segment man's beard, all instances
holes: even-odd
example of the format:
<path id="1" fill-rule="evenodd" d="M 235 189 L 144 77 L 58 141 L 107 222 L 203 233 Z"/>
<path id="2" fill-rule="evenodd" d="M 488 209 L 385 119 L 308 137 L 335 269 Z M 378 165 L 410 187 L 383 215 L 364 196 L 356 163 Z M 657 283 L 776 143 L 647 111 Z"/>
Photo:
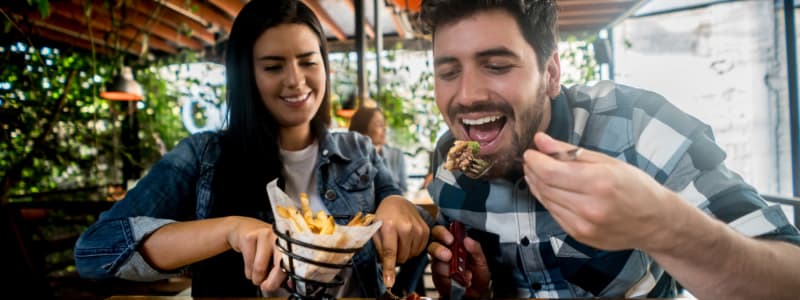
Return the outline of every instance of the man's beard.
<path id="1" fill-rule="evenodd" d="M 504 177 L 514 179 L 522 175 L 523 155 L 526 150 L 537 148 L 533 142 L 533 138 L 541 124 L 543 122 L 545 105 L 549 100 L 545 93 L 545 88 L 540 86 L 536 101 L 528 108 L 519 112 L 515 117 L 515 128 L 513 128 L 511 146 L 506 150 L 486 158 L 495 163 L 483 178 L 490 179 Z"/>

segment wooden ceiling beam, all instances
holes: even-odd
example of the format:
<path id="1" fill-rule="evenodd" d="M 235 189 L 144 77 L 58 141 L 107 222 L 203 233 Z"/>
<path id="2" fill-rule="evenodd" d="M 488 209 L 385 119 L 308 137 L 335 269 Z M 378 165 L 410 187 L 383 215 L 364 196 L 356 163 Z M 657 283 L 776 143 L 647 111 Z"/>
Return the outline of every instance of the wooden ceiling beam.
<path id="1" fill-rule="evenodd" d="M 50 16 L 45 21 L 49 22 L 55 25 L 73 26 L 76 24 L 84 29 L 79 32 L 87 32 L 86 18 L 64 10 L 57 10 L 52 12 Z M 95 40 L 102 40 L 113 32 L 111 22 L 108 18 L 98 17 L 94 17 L 90 22 Z M 171 54 L 178 54 L 178 49 L 157 36 L 152 35 L 147 38 L 147 46 Z M 136 38 L 136 42 L 143 44 L 144 35 L 137 36 L 138 30 L 127 26 L 120 29 L 119 33 L 121 40 L 121 46 L 126 46 L 132 39 Z M 31 15 L 30 18 L 38 18 L 38 15 Z"/>
<path id="2" fill-rule="evenodd" d="M 375 37 L 375 32 L 373 27 L 365 15 L 364 20 L 364 28 L 365 32 L 370 39 L 374 39 Z M 344 0 L 344 2 L 348 7 L 351 11 L 355 13 L 355 5 L 353 1 L 354 0 Z"/>
<path id="3" fill-rule="evenodd" d="M 559 18 L 585 17 L 604 16 L 616 16 L 625 13 L 625 8 L 621 7 L 608 7 L 606 8 L 593 9 L 591 10 L 577 9 L 561 10 L 559 13 Z"/>
<path id="4" fill-rule="evenodd" d="M 244 4 L 242 1 L 236 0 L 209 0 L 209 2 L 223 11 L 231 18 L 235 18 L 238 14 L 241 9 L 243 8 Z"/>
<path id="5" fill-rule="evenodd" d="M 118 10 L 113 11 L 114 19 L 122 21 L 124 25 L 129 25 L 135 28 L 144 30 L 143 32 L 149 31 L 151 36 L 156 35 L 171 43 L 173 43 L 180 47 L 184 47 L 197 51 L 204 49 L 200 42 L 168 26 L 161 23 L 154 19 L 150 19 L 154 16 L 142 15 L 129 7 L 124 21 L 121 14 Z M 100 16 L 110 18 L 109 12 L 100 5 L 92 5 L 92 17 Z M 72 5 L 80 5 L 80 0 L 72 0 Z M 54 6 L 62 2 L 51 3 L 54 9 L 58 9 Z"/>
<path id="6" fill-rule="evenodd" d="M 389 5 L 385 6 L 386 11 L 390 14 L 392 21 L 396 31 L 399 38 L 404 38 L 408 35 L 407 34 L 402 24 L 403 24 L 401 18 L 399 10 L 397 10 L 394 6 L 390 6 Z"/>
<path id="7" fill-rule="evenodd" d="M 621 8 L 626 9 L 630 8 L 640 2 L 640 0 L 604 0 L 600 1 L 596 0 L 561 0 L 557 2 L 561 14 L 566 11 L 575 9 L 580 10 L 591 10 L 607 8 Z"/>
<path id="8" fill-rule="evenodd" d="M 127 8 L 126 16 L 125 20 L 122 20 L 122 15 L 117 8 L 113 13 L 114 20 L 119 20 L 122 24 L 120 28 L 127 26 L 131 26 L 137 30 L 141 29 L 143 34 L 149 32 L 149 36 L 158 36 L 164 40 L 179 47 L 183 47 L 198 51 L 203 49 L 203 45 L 198 41 L 163 24 L 154 19 L 150 20 L 151 16 L 145 16 L 137 12 L 131 8 Z M 51 11 L 62 10 L 68 11 L 77 16 L 76 18 L 84 18 L 84 14 L 82 8 L 81 0 L 73 0 L 69 1 L 55 1 L 51 3 Z M 111 16 L 106 8 L 102 5 L 98 4 L 91 5 L 91 18 L 106 18 L 111 19 Z"/>
<path id="9" fill-rule="evenodd" d="M 559 19 L 559 26 L 566 26 L 577 25 L 592 24 L 605 25 L 609 24 L 612 20 L 611 18 L 595 17 L 588 18 L 587 16 L 582 18 Z"/>
<path id="10" fill-rule="evenodd" d="M 323 26 L 325 26 L 338 40 L 343 41 L 347 40 L 347 36 L 341 28 L 335 21 L 319 3 L 317 0 L 300 0 L 310 8 L 319 19 Z"/>
<path id="11" fill-rule="evenodd" d="M 207 27 L 216 24 L 228 34 L 231 30 L 233 22 L 233 17 L 227 15 L 204 2 L 196 2 L 188 3 L 184 0 L 154 0 L 160 3 L 179 13 L 187 16 L 193 19 L 198 19 L 203 20 L 200 24 Z M 208 24 L 202 24 L 203 21 Z"/>
<path id="12" fill-rule="evenodd" d="M 82 32 L 87 31 L 86 18 L 79 7 L 72 6 L 61 3 L 54 4 L 53 9 L 49 18 L 54 18 L 56 22 L 63 23 L 75 23 L 80 24 L 83 28 Z M 104 36 L 114 31 L 112 27 L 110 18 L 106 16 L 93 14 L 90 22 L 93 29 L 100 31 L 94 35 L 96 40 L 104 40 Z M 141 43 L 144 38 L 144 33 L 138 33 L 138 29 L 126 26 L 119 29 L 120 39 L 121 37 L 120 46 L 126 46 L 133 38 L 137 38 L 137 42 Z M 165 39 L 161 38 L 156 35 L 151 34 L 148 37 L 148 46 L 168 53 L 173 54 L 178 52 L 177 48 L 167 43 Z M 30 17 L 35 17 L 39 14 L 35 14 Z"/>
<path id="13" fill-rule="evenodd" d="M 33 34 L 38 37 L 44 40 L 66 45 L 73 48 L 82 50 L 89 54 L 92 48 L 89 42 L 81 39 L 77 39 L 61 32 L 51 30 L 46 27 L 41 27 L 37 26 L 34 30 Z M 112 55 L 115 51 L 105 45 L 101 45 L 95 44 L 95 53 L 102 55 Z M 47 46 L 55 46 L 51 44 Z"/>
<path id="14" fill-rule="evenodd" d="M 185 27 L 191 31 L 191 36 L 203 42 L 207 45 L 214 45 L 216 41 L 214 33 L 210 32 L 207 28 L 195 20 L 177 12 L 164 5 L 148 0 L 144 1 L 138 1 L 135 5 L 131 5 L 135 10 L 144 15 L 153 14 L 159 11 L 158 21 L 178 31 Z"/>
<path id="15" fill-rule="evenodd" d="M 596 35 L 598 31 L 604 29 L 604 24 L 581 24 L 579 25 L 574 25 L 560 26 L 559 31 L 561 36 L 564 37 L 572 35 L 576 35 L 580 36 L 585 34 L 586 35 Z"/>
<path id="16" fill-rule="evenodd" d="M 91 39 L 85 28 L 76 24 L 54 24 L 49 21 L 38 18 L 34 19 L 30 19 L 30 21 L 35 27 L 37 33 L 49 32 L 47 39 L 60 35 L 60 37 L 54 40 L 61 42 L 66 42 L 75 45 L 81 44 L 79 46 L 88 50 L 91 50 Z M 121 50 L 134 55 L 140 55 L 135 49 L 141 49 L 142 44 L 134 41 L 129 48 Z M 94 41 L 96 49 L 102 47 L 113 49 L 114 47 L 102 39 L 95 39 Z"/>

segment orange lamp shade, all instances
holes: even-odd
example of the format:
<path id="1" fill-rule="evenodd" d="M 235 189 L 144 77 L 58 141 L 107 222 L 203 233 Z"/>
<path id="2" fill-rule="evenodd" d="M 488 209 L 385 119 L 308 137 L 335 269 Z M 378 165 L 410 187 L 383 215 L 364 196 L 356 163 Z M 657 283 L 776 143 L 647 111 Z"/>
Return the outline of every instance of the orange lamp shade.
<path id="1" fill-rule="evenodd" d="M 143 91 L 140 85 L 133 78 L 131 67 L 123 67 L 120 74 L 116 76 L 108 86 L 107 85 L 106 91 L 101 92 L 100 95 L 103 98 L 114 101 L 137 101 L 143 99 Z"/>
<path id="2" fill-rule="evenodd" d="M 402 9 L 406 9 L 412 12 L 418 12 L 420 11 L 421 3 L 422 0 L 393 0 L 394 4 L 399 8 Z"/>
<path id="3" fill-rule="evenodd" d="M 337 116 L 349 119 L 350 117 L 351 119 L 356 110 L 354 109 L 340 109 L 335 112 Z"/>

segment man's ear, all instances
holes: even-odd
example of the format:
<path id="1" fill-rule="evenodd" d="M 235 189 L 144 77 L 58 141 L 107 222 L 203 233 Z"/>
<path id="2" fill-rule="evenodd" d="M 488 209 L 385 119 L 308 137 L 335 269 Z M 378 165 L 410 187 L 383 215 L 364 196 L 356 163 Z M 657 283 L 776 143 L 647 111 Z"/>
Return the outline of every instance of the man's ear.
<path id="1" fill-rule="evenodd" d="M 558 96 L 560 92 L 560 61 L 558 51 L 554 51 L 551 57 L 547 60 L 544 74 L 546 77 L 546 93 L 549 98 L 554 98 Z"/>

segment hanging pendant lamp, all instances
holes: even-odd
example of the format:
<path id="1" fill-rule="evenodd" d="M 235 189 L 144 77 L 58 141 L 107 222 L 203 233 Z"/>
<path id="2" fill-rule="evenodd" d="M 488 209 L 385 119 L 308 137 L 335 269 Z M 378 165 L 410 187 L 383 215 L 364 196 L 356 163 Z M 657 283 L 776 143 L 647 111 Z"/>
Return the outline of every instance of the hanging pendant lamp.
<path id="1" fill-rule="evenodd" d="M 100 96 L 105 99 L 115 101 L 138 101 L 143 99 L 143 91 L 139 83 L 134 80 L 131 67 L 126 66 L 122 66 L 121 70 L 117 76 L 116 75 L 109 85 L 107 85 L 106 91 L 100 93 Z"/>

